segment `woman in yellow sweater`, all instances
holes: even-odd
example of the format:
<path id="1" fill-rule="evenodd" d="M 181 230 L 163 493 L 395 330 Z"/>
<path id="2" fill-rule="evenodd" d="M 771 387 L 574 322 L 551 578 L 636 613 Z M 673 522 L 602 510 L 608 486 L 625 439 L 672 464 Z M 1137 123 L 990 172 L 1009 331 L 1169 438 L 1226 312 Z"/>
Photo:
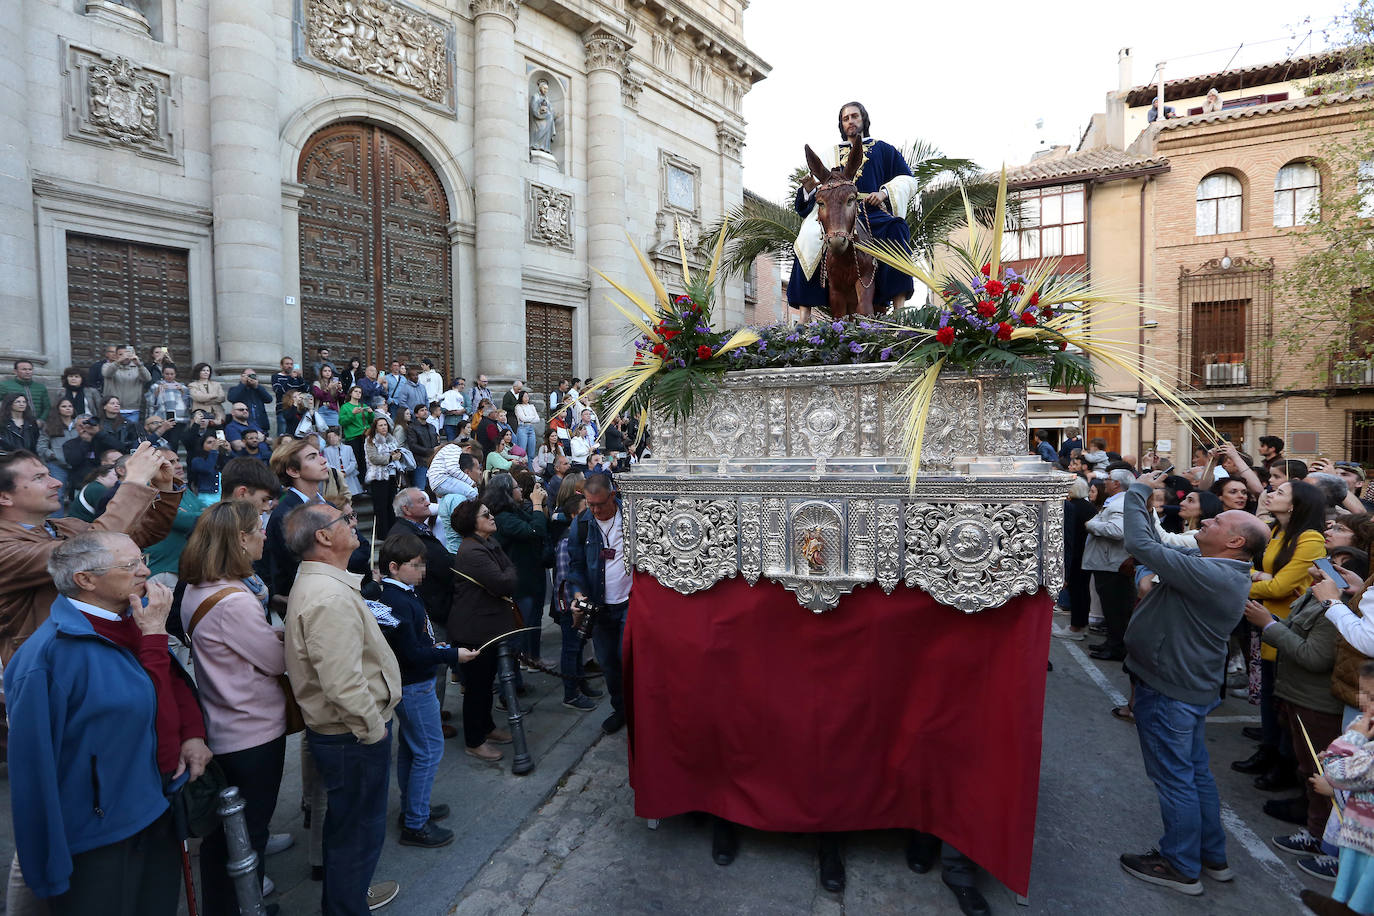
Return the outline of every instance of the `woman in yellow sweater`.
<path id="1" fill-rule="evenodd" d="M 1251 599 L 1262 603 L 1269 612 L 1279 619 L 1287 619 L 1290 606 L 1311 584 L 1309 570 L 1317 559 L 1326 556 L 1324 537 L 1326 501 L 1321 490 L 1302 481 L 1287 481 L 1270 494 L 1264 507 L 1275 519 L 1270 543 L 1252 575 Z M 1299 784 L 1291 761 L 1279 759 L 1281 748 L 1292 746 L 1283 740 L 1273 693 L 1276 653 L 1273 647 L 1264 644 L 1261 648 L 1261 671 L 1260 704 L 1262 738 L 1259 748 L 1249 759 L 1232 763 L 1232 768 L 1240 772 L 1259 774 L 1255 781 L 1256 787 L 1268 790 L 1285 788 Z"/>

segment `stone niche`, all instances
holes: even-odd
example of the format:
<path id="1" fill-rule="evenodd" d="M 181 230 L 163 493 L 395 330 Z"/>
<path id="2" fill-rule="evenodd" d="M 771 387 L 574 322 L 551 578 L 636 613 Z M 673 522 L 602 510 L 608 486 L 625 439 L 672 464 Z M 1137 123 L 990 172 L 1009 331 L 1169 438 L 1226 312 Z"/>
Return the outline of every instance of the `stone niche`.
<path id="1" fill-rule="evenodd" d="M 67 138 L 109 147 L 121 147 L 152 158 L 178 161 L 177 137 L 171 121 L 174 108 L 173 77 L 168 72 L 141 65 L 123 56 L 77 46 L 62 40 L 64 111 L 64 133 Z"/>
<path id="2" fill-rule="evenodd" d="M 567 172 L 570 97 L 568 77 L 553 73 L 544 67 L 531 61 L 526 61 L 527 94 L 526 99 L 529 138 L 528 147 L 529 159 L 532 163 L 561 172 Z M 543 145 L 537 137 L 535 110 L 536 101 L 541 97 L 539 89 L 541 82 L 547 85 L 547 102 L 554 114 L 554 129 L 546 150 L 539 148 Z"/>

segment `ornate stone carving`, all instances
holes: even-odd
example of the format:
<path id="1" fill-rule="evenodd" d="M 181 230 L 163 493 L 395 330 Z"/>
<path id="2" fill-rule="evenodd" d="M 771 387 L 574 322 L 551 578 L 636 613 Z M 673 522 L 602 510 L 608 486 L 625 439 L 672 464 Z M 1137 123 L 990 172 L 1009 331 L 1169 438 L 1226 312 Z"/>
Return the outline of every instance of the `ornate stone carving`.
<path id="1" fill-rule="evenodd" d="M 513 22 L 517 21 L 521 0 L 473 0 L 470 4 L 470 10 L 474 18 L 487 14 L 494 14 L 503 16 Z"/>
<path id="2" fill-rule="evenodd" d="M 569 251 L 574 250 L 573 198 L 571 194 L 534 182 L 528 182 L 529 217 L 527 223 L 527 240 Z"/>
<path id="3" fill-rule="evenodd" d="M 644 80 L 633 67 L 627 66 L 622 77 L 622 100 L 627 109 L 637 112 L 639 99 L 645 84 Z"/>
<path id="4" fill-rule="evenodd" d="M 301 62 L 409 93 L 447 110 L 452 110 L 453 31 L 446 23 L 391 0 L 302 0 L 302 46 L 298 46 L 298 58 Z M 474 13 L 498 12 L 514 20 L 518 6 L 516 0 L 481 0 L 473 3 Z"/>
<path id="5" fill-rule="evenodd" d="M 673 500 L 641 499 L 634 507 L 635 566 L 651 574 L 662 583 L 684 594 L 707 588 L 724 578 L 738 573 L 737 545 L 737 506 L 735 500 L 719 500 L 678 498 Z"/>
<path id="6" fill-rule="evenodd" d="M 718 146 L 721 154 L 737 161 L 742 161 L 742 153 L 745 142 L 744 135 L 734 127 L 724 124 L 720 124 L 717 131 Z"/>
<path id="7" fill-rule="evenodd" d="M 914 503 L 907 506 L 905 524 L 905 579 L 907 586 L 917 586 L 939 601 L 969 613 L 1005 604 L 1015 594 L 1036 592 L 1040 585 L 1041 514 L 1030 506 L 1017 504 L 937 503 Z"/>
<path id="8" fill-rule="evenodd" d="M 172 103 L 172 76 L 166 72 L 138 65 L 128 58 L 64 44 L 65 135 L 70 138 L 111 146 L 120 146 L 154 158 L 177 159 L 174 136 L 169 120 Z"/>
<path id="9" fill-rule="evenodd" d="M 622 37 L 603 26 L 596 26 L 582 36 L 586 55 L 586 66 L 588 73 L 597 70 L 610 70 L 620 76 L 624 74 L 628 61 L 629 45 Z"/>

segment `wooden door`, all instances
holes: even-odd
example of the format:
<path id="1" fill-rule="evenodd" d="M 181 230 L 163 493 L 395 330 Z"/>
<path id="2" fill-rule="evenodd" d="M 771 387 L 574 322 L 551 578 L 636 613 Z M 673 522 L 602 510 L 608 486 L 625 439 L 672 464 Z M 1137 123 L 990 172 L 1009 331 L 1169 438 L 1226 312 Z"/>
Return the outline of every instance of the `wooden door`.
<path id="1" fill-rule="evenodd" d="M 324 344 L 331 347 L 337 360 L 357 355 L 383 366 L 392 358 L 411 363 L 428 356 L 447 381 L 453 370 L 451 275 L 447 198 L 436 173 L 417 150 L 384 128 L 358 123 L 339 123 L 320 130 L 310 139 L 301 157 L 297 177 L 307 189 L 301 201 L 299 228 L 303 351 L 308 354 Z"/>
<path id="2" fill-rule="evenodd" d="M 1084 442 L 1085 448 L 1093 438 L 1100 437 L 1106 440 L 1106 451 L 1120 453 L 1121 449 L 1121 416 L 1114 414 L 1109 415 L 1091 415 L 1087 416 L 1086 433 Z"/>
<path id="3" fill-rule="evenodd" d="M 547 394 L 556 388 L 559 380 L 573 376 L 573 309 L 568 307 L 527 301 L 525 306 L 526 322 L 526 384 L 531 390 L 544 397 L 542 402 L 547 405 Z M 531 397 L 535 401 L 539 401 L 539 397 Z"/>
<path id="4" fill-rule="evenodd" d="M 105 345 L 133 344 L 144 357 L 153 346 L 166 345 L 174 362 L 188 371 L 192 362 L 187 251 L 89 235 L 67 233 L 68 310 L 72 364 L 83 368 L 102 358 Z"/>

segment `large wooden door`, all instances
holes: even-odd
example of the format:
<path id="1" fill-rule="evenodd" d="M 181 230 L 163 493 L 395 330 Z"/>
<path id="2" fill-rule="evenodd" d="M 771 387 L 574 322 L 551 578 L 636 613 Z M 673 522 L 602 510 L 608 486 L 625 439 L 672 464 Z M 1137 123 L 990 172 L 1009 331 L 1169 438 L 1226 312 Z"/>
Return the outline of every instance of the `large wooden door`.
<path id="1" fill-rule="evenodd" d="M 175 364 L 188 368 L 192 364 L 187 251 L 94 236 L 67 233 L 68 308 L 72 363 L 81 368 L 101 359 L 105 345 L 133 344 L 145 358 L 152 347 L 166 345 Z"/>
<path id="2" fill-rule="evenodd" d="M 526 383 L 534 392 L 544 395 L 543 403 L 547 404 L 547 394 L 555 389 L 560 379 L 572 377 L 573 371 L 573 309 L 568 307 L 527 301 L 525 306 L 526 322 Z"/>
<path id="3" fill-rule="evenodd" d="M 339 123 L 320 130 L 309 140 L 301 157 L 297 178 L 307 189 L 301 202 L 299 225 L 303 351 L 308 356 L 319 346 L 330 345 L 335 361 L 358 355 L 383 367 L 391 358 L 410 363 L 429 356 L 447 380 L 453 369 L 451 274 L 447 200 L 437 175 L 416 149 L 385 129 L 361 123 Z"/>
<path id="4" fill-rule="evenodd" d="M 1106 451 L 1121 453 L 1121 414 L 1108 414 L 1106 415 L 1091 415 L 1087 416 L 1085 446 L 1091 439 L 1100 437 L 1106 440 Z"/>

